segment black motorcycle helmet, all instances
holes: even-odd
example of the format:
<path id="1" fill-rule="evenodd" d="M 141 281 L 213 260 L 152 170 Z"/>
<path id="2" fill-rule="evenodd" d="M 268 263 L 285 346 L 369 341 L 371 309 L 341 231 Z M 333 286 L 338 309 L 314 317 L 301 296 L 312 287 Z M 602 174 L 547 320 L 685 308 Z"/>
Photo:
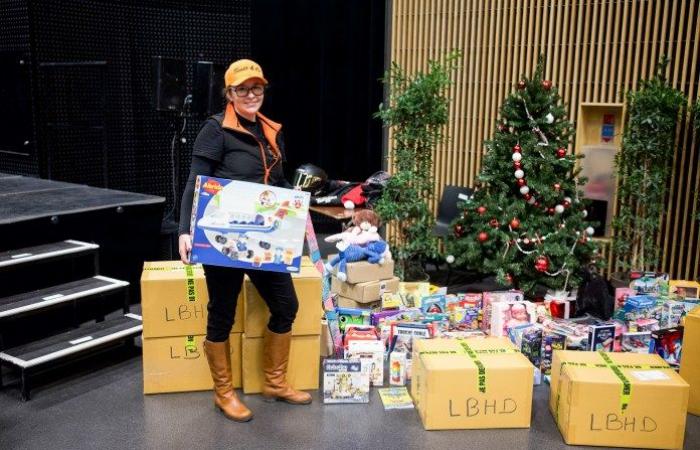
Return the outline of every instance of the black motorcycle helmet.
<path id="1" fill-rule="evenodd" d="M 315 194 L 321 191 L 325 185 L 328 179 L 326 172 L 322 169 L 310 163 L 306 163 L 297 168 L 294 175 L 293 186 L 302 190 Z"/>

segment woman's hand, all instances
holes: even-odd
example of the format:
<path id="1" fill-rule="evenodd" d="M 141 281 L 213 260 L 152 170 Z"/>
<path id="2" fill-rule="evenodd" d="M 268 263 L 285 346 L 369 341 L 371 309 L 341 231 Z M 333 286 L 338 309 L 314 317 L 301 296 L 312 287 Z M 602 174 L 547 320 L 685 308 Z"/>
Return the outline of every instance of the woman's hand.
<path id="1" fill-rule="evenodd" d="M 190 264 L 190 253 L 192 249 L 192 242 L 190 234 L 183 234 L 179 236 L 179 253 L 181 257 L 181 261 L 185 264 Z"/>

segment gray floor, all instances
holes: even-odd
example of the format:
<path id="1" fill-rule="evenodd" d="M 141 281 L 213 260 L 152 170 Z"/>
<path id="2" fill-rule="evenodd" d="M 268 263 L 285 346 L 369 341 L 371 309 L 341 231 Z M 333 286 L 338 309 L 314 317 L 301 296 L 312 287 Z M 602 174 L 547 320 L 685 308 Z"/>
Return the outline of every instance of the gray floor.
<path id="1" fill-rule="evenodd" d="M 242 397 L 256 414 L 252 422 L 244 424 L 230 422 L 214 409 L 210 392 L 142 396 L 141 360 L 137 350 L 117 350 L 44 377 L 32 392 L 32 400 L 25 403 L 19 401 L 19 390 L 11 384 L 0 391 L 0 449 L 199 449 L 218 448 L 271 449 L 284 448 L 327 449 L 374 448 L 389 449 L 410 448 L 553 449 L 566 448 L 546 406 L 548 393 L 548 386 L 536 387 L 531 429 L 519 430 L 485 430 L 428 432 L 423 429 L 415 410 L 397 411 L 384 411 L 380 399 L 374 390 L 369 405 L 323 405 L 314 392 L 314 403 L 309 406 L 294 406 L 278 403 L 268 404 L 255 395 Z M 700 449 L 700 417 L 688 416 L 685 449 Z"/>

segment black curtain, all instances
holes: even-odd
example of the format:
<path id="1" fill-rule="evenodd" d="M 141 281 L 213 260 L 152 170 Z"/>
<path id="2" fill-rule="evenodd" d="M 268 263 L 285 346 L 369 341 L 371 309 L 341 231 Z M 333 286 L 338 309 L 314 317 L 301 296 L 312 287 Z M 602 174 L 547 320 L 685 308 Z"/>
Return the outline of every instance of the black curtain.
<path id="1" fill-rule="evenodd" d="M 251 3 L 251 35 L 252 57 L 261 64 L 270 85 L 262 111 L 272 119 L 282 122 L 288 151 L 287 175 L 290 180 L 295 167 L 308 162 L 323 167 L 332 179 L 362 180 L 382 167 L 382 136 L 381 121 L 372 117 L 382 100 L 383 89 L 380 80 L 384 72 L 385 2 L 374 0 L 351 1 L 343 0 L 256 0 Z"/>

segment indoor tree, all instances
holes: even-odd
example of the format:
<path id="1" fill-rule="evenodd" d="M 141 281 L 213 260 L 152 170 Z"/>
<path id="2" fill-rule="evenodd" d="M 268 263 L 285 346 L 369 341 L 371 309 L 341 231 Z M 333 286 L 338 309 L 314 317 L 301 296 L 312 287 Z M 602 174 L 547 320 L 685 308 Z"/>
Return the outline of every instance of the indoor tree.
<path id="1" fill-rule="evenodd" d="M 391 249 L 396 263 L 396 273 L 403 279 L 414 280 L 425 279 L 424 260 L 437 257 L 437 239 L 432 233 L 434 219 L 429 203 L 434 194 L 433 167 L 433 150 L 446 139 L 444 131 L 449 119 L 447 89 L 451 82 L 451 75 L 461 54 L 458 50 L 446 56 L 442 61 L 429 60 L 427 71 L 409 74 L 394 62 L 382 80 L 388 90 L 387 102 L 381 105 L 376 115 L 391 132 L 390 154 L 392 174 L 375 209 L 382 219 L 397 231 L 390 236 Z"/>
<path id="2" fill-rule="evenodd" d="M 667 209 L 666 202 L 667 184 L 671 169 L 671 160 L 674 153 L 676 128 L 681 110 L 687 100 L 683 93 L 669 85 L 664 75 L 669 60 L 663 56 L 657 65 L 656 74 L 651 80 L 641 80 L 639 90 L 627 92 L 627 109 L 629 117 L 624 133 L 621 148 L 615 160 L 619 183 L 618 194 L 620 207 L 613 223 L 615 234 L 613 247 L 617 262 L 623 269 L 639 269 L 654 268 L 658 266 L 659 250 L 656 244 L 657 234 Z"/>

